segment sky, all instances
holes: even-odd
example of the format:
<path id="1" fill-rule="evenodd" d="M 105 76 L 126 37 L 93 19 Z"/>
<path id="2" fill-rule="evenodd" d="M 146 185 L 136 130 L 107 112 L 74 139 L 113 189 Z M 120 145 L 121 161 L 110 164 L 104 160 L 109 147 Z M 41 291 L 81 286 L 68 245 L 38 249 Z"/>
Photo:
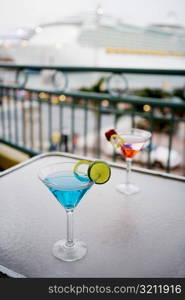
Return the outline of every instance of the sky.
<path id="1" fill-rule="evenodd" d="M 175 16 L 176 22 L 185 25 L 185 0 L 0 0 L 0 32 L 7 31 L 13 28 L 25 26 L 30 27 L 38 25 L 45 22 L 51 22 L 57 20 L 61 20 L 63 16 L 73 15 L 82 12 L 95 10 L 99 3 L 106 14 L 109 14 L 120 18 L 127 23 L 134 24 L 142 26 L 153 23 L 160 23 L 166 19 L 168 14 Z"/>

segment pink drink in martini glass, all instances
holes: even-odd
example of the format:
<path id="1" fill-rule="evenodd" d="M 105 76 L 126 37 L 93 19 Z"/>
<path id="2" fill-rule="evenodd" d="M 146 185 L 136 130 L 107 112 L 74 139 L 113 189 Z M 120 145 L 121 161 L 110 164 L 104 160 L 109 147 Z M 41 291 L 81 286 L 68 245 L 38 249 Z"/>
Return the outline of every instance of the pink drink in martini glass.
<path id="1" fill-rule="evenodd" d="M 151 137 L 151 133 L 149 131 L 132 128 L 124 133 L 120 133 L 116 131 L 113 129 L 105 133 L 106 138 L 110 141 L 120 149 L 121 153 L 126 160 L 126 181 L 124 184 L 120 184 L 116 187 L 118 191 L 122 193 L 127 195 L 131 195 L 137 193 L 139 190 L 139 188 L 130 182 L 131 165 L 132 161 L 132 160 L 135 156 L 141 149 Z"/>

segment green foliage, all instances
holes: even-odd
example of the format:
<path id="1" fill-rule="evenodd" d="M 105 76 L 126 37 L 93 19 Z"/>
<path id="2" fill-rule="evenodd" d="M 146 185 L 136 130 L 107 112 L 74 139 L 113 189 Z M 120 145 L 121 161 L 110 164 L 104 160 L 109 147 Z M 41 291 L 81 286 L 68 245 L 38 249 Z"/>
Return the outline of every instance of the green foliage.
<path id="1" fill-rule="evenodd" d="M 104 87 L 105 82 L 106 78 L 106 77 L 101 77 L 95 84 L 89 87 L 81 87 L 79 90 L 81 91 L 88 92 L 105 93 L 107 92 L 107 89 L 105 88 Z"/>
<path id="2" fill-rule="evenodd" d="M 133 89 L 129 91 L 129 94 L 135 95 L 140 97 L 153 98 L 163 99 L 166 98 L 178 97 L 184 100 L 185 100 L 185 94 L 183 90 L 183 88 L 177 88 L 172 91 L 168 91 L 158 88 L 152 88 L 144 87 L 146 88 L 138 89 Z M 79 89 L 81 91 L 89 92 L 104 93 L 108 92 L 107 88 L 105 87 L 106 77 L 101 77 L 96 83 L 89 87 L 86 87 L 84 86 Z"/>
<path id="3" fill-rule="evenodd" d="M 185 94 L 183 88 L 177 88 L 171 91 L 169 91 L 159 88 L 153 88 L 145 87 L 145 88 L 129 90 L 128 94 L 130 95 L 134 95 L 140 97 L 146 98 L 165 99 L 171 99 L 175 97 L 179 98 L 185 101 Z M 95 84 L 89 87 L 84 87 L 80 88 L 80 91 L 92 92 L 101 93 L 108 93 L 108 91 L 105 82 L 106 84 L 106 77 L 101 77 Z M 154 125 L 154 131 L 159 132 L 169 132 L 170 128 L 170 125 L 169 120 L 165 119 L 161 119 L 155 120 Z M 137 125 L 142 128 L 144 126 L 145 129 L 149 129 L 150 124 L 148 120 L 146 119 L 141 119 L 138 123 Z M 161 108 L 157 108 L 157 110 L 164 116 L 165 116 L 169 115 L 170 111 L 168 108 Z M 137 112 L 143 112 L 143 105 L 137 104 L 134 105 L 134 110 Z M 119 109 L 116 102 L 110 102 L 109 107 L 115 110 L 119 111 Z M 176 116 L 180 117 L 184 117 L 184 112 L 185 111 L 176 109 Z M 124 109 L 132 109 L 132 108 L 128 106 L 128 107 Z M 176 125 L 174 129 L 176 129 L 177 125 Z M 149 101 L 147 103 L 149 106 Z M 120 116 L 122 115 L 120 112 Z"/>
<path id="4" fill-rule="evenodd" d="M 145 88 L 141 89 L 133 90 L 132 93 L 137 96 L 143 97 L 156 98 L 168 98 L 172 97 L 172 93 L 168 92 L 158 88 L 152 88 L 154 89 L 148 88 Z"/>
<path id="5" fill-rule="evenodd" d="M 185 93 L 183 89 L 181 88 L 177 88 L 176 90 L 175 88 L 173 92 L 174 96 L 175 96 L 180 98 L 184 100 L 185 100 Z"/>

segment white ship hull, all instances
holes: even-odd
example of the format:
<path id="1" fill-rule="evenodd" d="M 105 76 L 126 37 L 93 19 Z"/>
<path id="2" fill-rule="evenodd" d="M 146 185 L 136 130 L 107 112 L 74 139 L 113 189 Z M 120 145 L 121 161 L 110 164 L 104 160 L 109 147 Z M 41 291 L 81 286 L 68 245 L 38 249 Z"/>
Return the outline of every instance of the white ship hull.
<path id="1" fill-rule="evenodd" d="M 15 45 L 8 49 L 8 53 L 15 63 L 20 64 L 25 64 L 32 65 L 36 64 L 43 65 L 52 65 L 75 66 L 104 66 L 108 67 L 131 68 L 158 68 L 185 69 L 185 57 L 183 56 L 179 57 L 147 55 L 138 54 L 112 53 L 107 53 L 105 48 L 96 48 L 80 46 L 76 44 L 69 44 L 62 47 L 59 50 L 52 46 L 38 46 L 29 44 L 31 45 L 24 47 L 20 45 Z"/>
<path id="2" fill-rule="evenodd" d="M 123 23 L 116 19 L 111 19 L 110 16 L 102 16 L 102 10 L 97 10 L 96 14 L 90 15 L 86 14 L 82 17 L 68 18 L 62 22 L 58 22 L 43 24 L 39 27 L 33 28 L 27 31 L 21 38 L 17 36 L 12 43 L 5 41 L 6 52 L 15 63 L 20 64 L 27 64 L 77 66 L 96 66 L 136 68 L 171 68 L 180 69 L 185 68 L 185 30 L 183 27 L 173 26 L 165 28 L 155 27 L 147 27 L 143 28 Z M 0 46 L 0 57 L 2 48 Z"/>

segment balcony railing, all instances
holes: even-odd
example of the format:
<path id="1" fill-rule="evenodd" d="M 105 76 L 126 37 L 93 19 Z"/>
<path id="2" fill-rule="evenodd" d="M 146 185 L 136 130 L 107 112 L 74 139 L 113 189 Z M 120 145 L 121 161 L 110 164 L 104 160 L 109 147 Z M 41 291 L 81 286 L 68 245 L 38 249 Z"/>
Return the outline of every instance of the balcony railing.
<path id="1" fill-rule="evenodd" d="M 144 165 L 152 169 L 154 161 L 152 156 L 153 144 L 166 142 L 167 156 L 162 160 L 166 160 L 163 166 L 166 172 L 170 172 L 172 168 L 172 152 L 179 142 L 175 138 L 180 135 L 182 141 L 180 174 L 184 174 L 184 136 L 182 127 L 185 121 L 185 97 L 184 88 L 182 83 L 185 76 L 185 70 L 130 69 L 112 68 L 72 67 L 44 66 L 8 65 L 0 64 L 0 142 L 7 144 L 27 153 L 31 156 L 46 151 L 58 150 L 103 158 L 109 155 L 105 150 L 105 145 L 103 141 L 103 131 L 107 128 L 117 128 L 118 124 L 123 124 L 130 122 L 130 126 L 135 127 L 145 128 L 154 133 L 147 148 L 147 158 Z M 163 77 L 170 76 L 181 82 L 181 90 L 182 98 L 169 97 L 164 99 L 137 96 L 130 87 L 128 78 L 132 74 L 140 78 L 142 75 Z M 101 91 L 96 92 L 96 85 L 93 92 L 88 89 L 84 80 L 93 74 L 99 74 L 99 80 L 103 76 Z M 70 76 L 73 77 L 73 84 L 79 76 L 81 80 L 78 87 L 70 87 Z M 112 151 L 112 160 L 120 159 L 118 155 Z M 84 86 L 83 91 L 79 88 Z"/>

